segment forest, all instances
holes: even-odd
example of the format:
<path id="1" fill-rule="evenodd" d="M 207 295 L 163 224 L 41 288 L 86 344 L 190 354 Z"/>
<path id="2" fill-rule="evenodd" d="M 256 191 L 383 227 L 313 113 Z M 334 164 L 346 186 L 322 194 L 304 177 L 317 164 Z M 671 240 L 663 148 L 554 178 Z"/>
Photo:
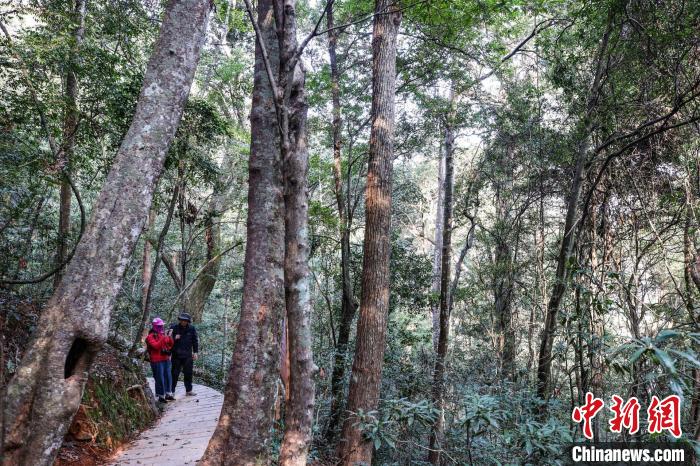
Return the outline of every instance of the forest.
<path id="1" fill-rule="evenodd" d="M 679 0 L 0 0 L 0 465 L 118 464 L 117 455 L 170 411 L 198 405 L 158 380 L 148 337 L 172 325 L 163 335 L 197 329 L 189 362 L 200 397 L 204 386 L 223 401 L 195 459 L 199 465 L 570 465 L 572 445 L 655 442 L 685 450 L 685 462 L 644 464 L 696 464 L 700 447 L 700 1 Z M 169 459 L 152 464 L 192 464 Z M 193 394 L 184 366 L 187 395 Z"/>

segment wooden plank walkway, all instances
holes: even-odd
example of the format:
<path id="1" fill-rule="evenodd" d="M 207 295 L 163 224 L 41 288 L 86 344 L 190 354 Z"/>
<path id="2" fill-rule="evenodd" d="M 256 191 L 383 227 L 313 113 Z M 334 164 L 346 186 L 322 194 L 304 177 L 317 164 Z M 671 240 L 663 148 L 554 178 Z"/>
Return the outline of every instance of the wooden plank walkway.
<path id="1" fill-rule="evenodd" d="M 130 466 L 134 465 L 147 466 L 176 466 L 195 465 L 203 454 L 216 426 L 223 402 L 223 395 L 214 389 L 194 383 L 193 390 L 197 395 L 191 397 L 185 396 L 184 385 L 179 381 L 175 395 L 176 401 L 167 403 L 165 410 L 160 418 L 153 427 L 141 433 L 138 438 L 118 451 L 109 465 L 114 466 Z M 154 380 L 149 377 L 150 389 L 154 389 Z"/>

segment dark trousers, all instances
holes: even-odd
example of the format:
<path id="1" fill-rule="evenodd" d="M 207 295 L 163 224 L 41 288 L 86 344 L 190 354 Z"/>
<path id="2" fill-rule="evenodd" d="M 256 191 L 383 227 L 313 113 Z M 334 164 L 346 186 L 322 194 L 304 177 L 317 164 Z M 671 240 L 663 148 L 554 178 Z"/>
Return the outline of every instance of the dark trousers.
<path id="1" fill-rule="evenodd" d="M 181 371 L 184 372 L 184 383 L 187 392 L 192 391 L 193 365 L 193 361 L 192 356 L 186 357 L 180 357 L 174 354 L 172 355 L 172 392 L 174 393 Z"/>
<path id="2" fill-rule="evenodd" d="M 171 379 L 171 361 L 163 361 L 156 363 L 151 363 L 151 366 L 155 383 L 155 390 L 156 396 L 160 398 L 171 392 L 169 391 L 172 384 Z"/>

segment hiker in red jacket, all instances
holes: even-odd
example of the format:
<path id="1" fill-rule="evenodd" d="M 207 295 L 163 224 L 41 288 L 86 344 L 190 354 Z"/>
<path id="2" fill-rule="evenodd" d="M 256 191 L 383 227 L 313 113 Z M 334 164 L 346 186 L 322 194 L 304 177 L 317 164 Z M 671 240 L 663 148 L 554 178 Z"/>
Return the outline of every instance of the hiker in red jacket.
<path id="1" fill-rule="evenodd" d="M 159 402 L 171 401 L 175 399 L 173 395 L 170 391 L 172 386 L 171 369 L 171 352 L 174 342 L 170 335 L 164 332 L 164 321 L 159 318 L 155 318 L 152 322 L 152 327 L 146 339 L 146 343 L 152 370 L 153 376 L 155 380 L 155 391 Z"/>

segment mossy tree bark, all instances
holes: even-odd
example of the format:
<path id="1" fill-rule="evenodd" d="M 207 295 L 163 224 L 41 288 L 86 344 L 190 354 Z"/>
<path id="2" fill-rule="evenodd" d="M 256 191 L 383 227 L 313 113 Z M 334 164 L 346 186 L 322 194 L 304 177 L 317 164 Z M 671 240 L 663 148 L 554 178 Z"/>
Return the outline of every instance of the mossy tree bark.
<path id="1" fill-rule="evenodd" d="M 93 358 L 107 339 L 109 321 L 114 302 L 122 283 L 123 275 L 147 217 L 156 183 L 162 172 L 165 156 L 180 121 L 192 82 L 205 36 L 210 4 L 208 0 L 173 0 L 167 5 L 160 33 L 147 68 L 134 117 L 96 202 L 92 218 L 62 279 L 45 308 L 29 349 L 8 388 L 4 410 L 4 446 L 3 465 L 48 465 L 52 463 L 72 418 L 79 406 L 82 393 Z"/>

